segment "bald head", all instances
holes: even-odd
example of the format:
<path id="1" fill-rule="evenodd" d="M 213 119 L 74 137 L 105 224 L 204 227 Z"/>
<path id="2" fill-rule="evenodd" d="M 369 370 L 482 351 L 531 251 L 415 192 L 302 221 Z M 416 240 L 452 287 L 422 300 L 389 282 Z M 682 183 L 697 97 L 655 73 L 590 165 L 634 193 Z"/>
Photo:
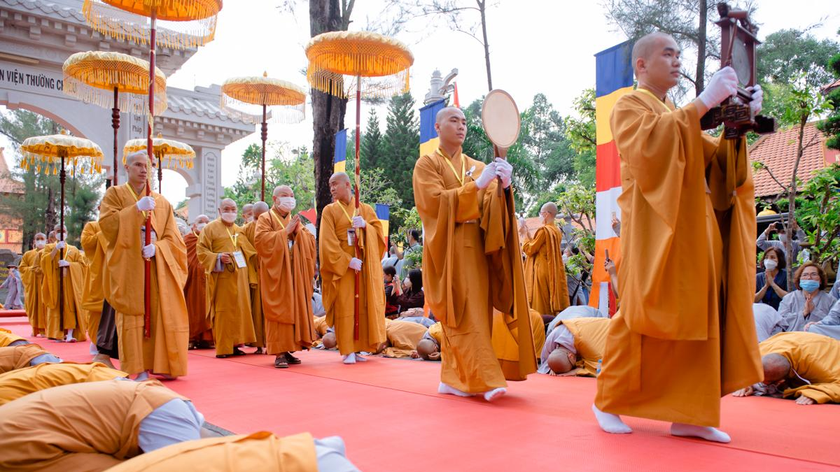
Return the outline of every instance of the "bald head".
<path id="1" fill-rule="evenodd" d="M 242 216 L 245 222 L 247 223 L 253 220 L 254 219 L 253 210 L 253 204 L 245 204 L 242 208 Z"/>
<path id="2" fill-rule="evenodd" d="M 209 216 L 202 214 L 197 216 L 194 221 L 191 227 L 194 232 L 200 233 L 203 229 L 210 221 Z"/>
<path id="3" fill-rule="evenodd" d="M 545 224 L 554 224 L 555 219 L 558 213 L 558 210 L 556 204 L 552 202 L 547 202 L 541 207 L 540 212 L 540 216 L 542 217 Z"/>
<path id="4" fill-rule="evenodd" d="M 777 382 L 786 378 L 790 372 L 791 365 L 787 358 L 779 354 L 771 353 L 762 357 L 762 361 L 764 373 L 764 384 L 772 384 Z"/>
<path id="5" fill-rule="evenodd" d="M 575 366 L 575 355 L 567 349 L 562 347 L 558 347 L 549 354 L 547 361 L 550 370 L 556 374 L 564 374 L 570 372 Z"/>
<path id="6" fill-rule="evenodd" d="M 655 32 L 646 35 L 635 42 L 632 53 L 632 62 L 635 74 L 641 87 L 648 89 L 661 97 L 671 88 L 677 84 L 681 65 L 680 58 L 680 48 L 673 37 L 665 33 Z"/>
<path id="7" fill-rule="evenodd" d="M 428 338 L 424 338 L 419 341 L 417 345 L 416 350 L 418 354 L 423 360 L 432 361 L 436 361 L 440 360 L 440 349 L 436 342 Z"/>
<path id="8" fill-rule="evenodd" d="M 275 197 L 286 197 L 293 196 L 294 194 L 290 186 L 286 185 L 280 185 L 274 188 L 273 195 Z M 349 183 L 349 177 L 344 173 L 337 173 L 330 177 L 331 182 L 333 177 L 339 174 L 343 175 Z"/>
<path id="9" fill-rule="evenodd" d="M 269 210 L 269 207 L 267 203 L 261 201 L 253 204 L 253 219 L 256 221 L 259 217 L 261 215 Z"/>
<path id="10" fill-rule="evenodd" d="M 465 117 L 464 113 L 460 108 L 451 106 L 441 109 L 436 115 L 436 124 L 444 122 L 448 117 L 452 116 Z"/>
<path id="11" fill-rule="evenodd" d="M 326 349 L 334 349 L 337 344 L 336 337 L 334 332 L 327 332 L 322 338 L 322 343 Z"/>
<path id="12" fill-rule="evenodd" d="M 349 176 L 343 172 L 337 172 L 330 177 L 329 184 L 330 193 L 334 201 L 340 201 L 345 204 L 348 204 L 350 200 L 352 192 Z"/>
<path id="13" fill-rule="evenodd" d="M 451 153 L 457 151 L 463 143 L 466 135 L 466 119 L 464 114 L 458 107 L 446 107 L 438 112 L 436 116 L 435 130 L 436 130 L 440 139 L 441 147 Z"/>

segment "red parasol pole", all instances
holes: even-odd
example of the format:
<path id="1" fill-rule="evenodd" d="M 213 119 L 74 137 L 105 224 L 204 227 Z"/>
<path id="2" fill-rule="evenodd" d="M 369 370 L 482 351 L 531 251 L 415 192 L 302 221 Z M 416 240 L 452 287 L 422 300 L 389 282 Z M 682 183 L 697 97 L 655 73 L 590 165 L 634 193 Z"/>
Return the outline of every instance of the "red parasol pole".
<path id="1" fill-rule="evenodd" d="M 113 161 L 113 170 L 112 168 L 113 175 L 110 184 L 114 186 L 118 185 L 118 179 L 117 175 L 118 171 L 118 132 L 120 125 L 120 111 L 118 103 L 119 91 L 118 87 L 114 87 L 114 106 L 112 109 L 112 127 L 114 130 L 114 135 L 113 150 L 114 154 Z"/>
<path id="2" fill-rule="evenodd" d="M 261 135 L 262 146 L 261 157 L 262 174 L 261 189 L 261 201 L 265 202 L 265 191 L 266 169 L 265 171 L 266 161 L 265 155 L 266 153 L 267 129 L 267 107 L 265 103 L 265 96 L 263 99 L 262 112 Z"/>
<path id="3" fill-rule="evenodd" d="M 360 112 L 361 96 L 361 75 L 357 75 L 357 80 L 356 103 L 356 123 L 355 146 L 355 204 L 356 214 L 360 216 L 360 122 L 361 116 Z M 359 340 L 360 333 L 360 296 L 361 274 L 356 270 L 354 284 L 355 291 L 354 306 L 354 340 Z M 362 256 L 359 244 L 360 236 L 357 231 L 355 242 L 355 252 L 356 258 L 361 260 Z"/>
<path id="4" fill-rule="evenodd" d="M 154 96 L 155 74 L 156 27 L 156 10 L 152 8 L 151 17 L 150 51 L 149 113 L 148 122 L 147 150 L 149 161 L 149 169 L 153 164 L 154 158 L 153 149 Z M 146 258 L 144 266 L 144 309 L 144 331 L 146 339 L 151 337 L 151 260 Z M 145 226 L 145 245 L 151 244 L 151 212 L 149 212 L 146 219 Z M 150 179 L 147 172 L 146 190 L 145 195 L 149 197 L 151 193 L 150 186 Z"/>

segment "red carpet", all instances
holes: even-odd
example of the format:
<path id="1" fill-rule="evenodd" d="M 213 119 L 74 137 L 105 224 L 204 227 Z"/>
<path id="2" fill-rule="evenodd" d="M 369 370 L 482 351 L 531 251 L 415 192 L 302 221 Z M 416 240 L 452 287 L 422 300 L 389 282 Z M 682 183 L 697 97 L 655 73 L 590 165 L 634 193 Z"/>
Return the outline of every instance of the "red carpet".
<path id="1" fill-rule="evenodd" d="M 250 356 L 215 360 L 213 351 L 190 351 L 190 375 L 166 385 L 192 399 L 209 422 L 238 433 L 268 430 L 283 435 L 309 430 L 315 436 L 341 435 L 346 441 L 349 458 L 364 471 L 421 471 L 614 470 L 676 471 L 752 469 L 767 470 L 840 470 L 840 455 L 835 448 L 840 418 L 840 405 L 800 406 L 791 401 L 762 398 L 723 398 L 722 426 L 734 439 L 728 446 L 669 436 L 667 424 L 631 418 L 625 420 L 636 432 L 625 436 L 612 436 L 599 431 L 590 410 L 595 388 L 594 379 L 531 375 L 528 381 L 511 383 L 508 396 L 495 403 L 437 395 L 439 363 L 373 358 L 366 363 L 344 366 L 336 352 L 301 352 L 302 365 L 283 370 L 273 369 L 273 356 Z M 34 340 L 67 360 L 88 361 L 88 343 L 64 344 Z M 25 336 L 30 331 L 25 319 L 5 319 L 0 325 Z"/>

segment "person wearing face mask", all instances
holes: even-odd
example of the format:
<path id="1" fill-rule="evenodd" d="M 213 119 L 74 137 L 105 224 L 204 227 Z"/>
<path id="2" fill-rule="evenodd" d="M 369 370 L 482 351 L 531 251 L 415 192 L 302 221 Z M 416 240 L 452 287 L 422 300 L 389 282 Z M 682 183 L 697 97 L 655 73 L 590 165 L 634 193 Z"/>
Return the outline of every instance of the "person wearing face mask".
<path id="1" fill-rule="evenodd" d="M 88 336 L 91 342 L 91 352 L 94 356 L 93 362 L 101 362 L 109 367 L 114 368 L 111 362 L 111 352 L 107 349 L 100 350 L 96 347 L 100 344 L 98 337 L 102 315 L 111 309 L 104 297 L 105 260 L 106 258 L 107 242 L 97 221 L 92 221 L 85 224 L 81 237 L 81 245 L 89 261 L 89 265 L 86 274 L 82 299 L 82 306 L 86 315 L 85 319 Z"/>
<path id="2" fill-rule="evenodd" d="M 82 296 L 86 267 L 84 257 L 78 249 L 74 246 L 66 244 L 66 227 L 62 229 L 59 224 L 55 226 L 57 242 L 46 246 L 43 251 L 40 261 L 40 265 L 43 276 L 41 291 L 42 298 L 47 310 L 47 336 L 52 339 L 68 342 L 84 341 L 86 337 L 82 304 Z M 63 318 L 59 302 L 59 277 L 63 277 Z"/>
<path id="3" fill-rule="evenodd" d="M 273 190 L 273 207 L 259 216 L 256 222 L 255 243 L 260 259 L 260 273 L 262 305 L 265 321 L 267 355 L 275 355 L 274 366 L 281 369 L 300 364 L 301 360 L 294 356 L 293 352 L 309 349 L 318 338 L 314 325 L 312 297 L 314 292 L 313 281 L 315 274 L 316 244 L 314 236 L 302 226 L 299 215 L 292 214 L 297 204 L 292 189 L 286 185 L 280 185 Z"/>
<path id="4" fill-rule="evenodd" d="M 258 255 L 252 259 L 254 261 L 249 267 L 251 307 L 252 318 L 255 332 L 256 341 L 248 346 L 257 348 L 254 354 L 262 354 L 266 344 L 265 324 L 260 289 L 261 284 L 260 269 L 262 256 Z M 255 248 L 255 233 L 257 221 L 260 216 L 269 210 L 269 206 L 264 202 L 255 202 L 252 206 L 252 220 L 243 226 L 242 233 Z"/>
<path id="5" fill-rule="evenodd" d="M 233 200 L 225 198 L 221 201 L 219 209 L 219 218 L 209 223 L 201 233 L 197 248 L 198 258 L 207 273 L 207 313 L 212 324 L 217 358 L 246 355 L 237 346 L 249 343 L 254 343 L 256 339 L 251 311 L 250 286 L 251 276 L 250 265 L 255 264 L 256 251 L 235 222 L 237 218 L 237 205 Z"/>
<path id="6" fill-rule="evenodd" d="M 46 329 L 46 309 L 41 299 L 41 287 L 43 276 L 40 266 L 40 260 L 43 248 L 46 246 L 46 235 L 43 233 L 37 233 L 34 238 L 34 247 L 23 255 L 19 268 L 24 289 L 24 301 L 25 309 L 30 324 L 32 328 L 32 337 L 38 336 L 44 334 Z"/>
<path id="7" fill-rule="evenodd" d="M 189 323 L 189 343 L 191 349 L 202 348 L 206 349 L 212 347 L 213 337 L 212 328 L 206 318 L 206 273 L 198 258 L 196 249 L 201 232 L 210 221 L 208 216 L 201 214 L 194 220 L 189 232 L 184 238 L 187 253 L 188 267 L 188 274 L 184 292 L 187 307 Z"/>
<path id="8" fill-rule="evenodd" d="M 524 243 L 522 248 L 527 257 L 524 269 L 526 285 L 530 307 L 542 315 L 553 315 L 562 311 L 570 305 L 565 268 L 562 256 L 562 246 L 563 234 L 556 225 L 555 219 L 558 212 L 556 204 L 552 202 L 548 202 L 541 207 L 539 215 L 543 225 L 536 232 L 532 239 L 527 231 L 522 233 Z"/>
<path id="9" fill-rule="evenodd" d="M 23 287 L 20 275 L 15 265 L 9 265 L 7 278 L 0 286 L 0 288 L 7 288 L 7 295 L 3 307 L 7 310 L 18 310 L 24 307 L 21 301 L 21 296 L 23 293 Z"/>
<path id="10" fill-rule="evenodd" d="M 765 250 L 770 247 L 776 247 L 782 250 L 786 255 L 787 251 L 786 246 L 787 238 L 786 229 L 782 222 L 776 222 L 769 225 L 759 236 L 756 241 L 758 249 Z M 791 247 L 793 251 L 793 260 L 796 261 L 801 249 L 800 242 L 806 238 L 804 232 L 799 228 L 798 224 L 794 221 L 793 226 L 793 238 L 791 242 Z M 770 239 L 773 233 L 778 234 L 779 240 L 774 240 Z"/>
<path id="11" fill-rule="evenodd" d="M 787 287 L 786 259 L 783 250 L 776 246 L 769 246 L 764 252 L 761 263 L 764 270 L 756 275 L 756 286 L 755 303 L 764 303 L 778 310 L 781 301 L 788 293 L 783 287 Z"/>
<path id="12" fill-rule="evenodd" d="M 99 223 L 102 233 L 107 241 L 105 296 L 114 311 L 116 341 L 121 370 L 142 379 L 148 378 L 151 372 L 171 378 L 187 374 L 189 323 L 183 289 L 187 272 L 187 258 L 185 245 L 178 229 L 172 206 L 163 196 L 154 191 L 145 196 L 150 164 L 146 151 L 140 151 L 126 155 L 124 167 L 127 175 L 127 183 L 108 188 L 102 200 Z M 149 338 L 145 334 L 145 283 L 144 270 L 147 260 L 150 265 L 150 303 Z M 145 224 L 148 218 L 151 224 L 151 244 L 145 245 Z M 99 326 L 107 325 L 104 312 Z M 98 340 L 105 337 L 100 329 Z"/>
<path id="13" fill-rule="evenodd" d="M 802 265 L 794 275 L 794 283 L 798 289 L 787 294 L 782 300 L 778 310 L 782 320 L 780 324 L 785 332 L 798 331 L 804 331 L 807 324 L 820 321 L 828 314 L 836 300 L 829 294 L 823 291 L 826 285 L 826 274 L 819 265 L 810 262 Z"/>
<path id="14" fill-rule="evenodd" d="M 245 204 L 242 208 L 242 218 L 244 222 L 243 227 L 249 223 L 255 220 L 254 208 L 254 204 Z"/>

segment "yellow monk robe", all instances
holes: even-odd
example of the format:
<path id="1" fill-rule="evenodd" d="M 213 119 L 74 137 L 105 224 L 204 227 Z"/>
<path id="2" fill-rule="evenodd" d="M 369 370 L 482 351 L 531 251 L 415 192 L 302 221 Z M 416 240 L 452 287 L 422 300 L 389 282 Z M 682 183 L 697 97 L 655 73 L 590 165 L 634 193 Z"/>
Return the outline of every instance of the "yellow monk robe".
<path id="1" fill-rule="evenodd" d="M 20 345 L 0 348 L 0 374 L 27 367 L 29 367 L 31 362 L 34 358 L 44 354 L 50 353 L 37 344 Z"/>
<path id="2" fill-rule="evenodd" d="M 291 214 L 284 218 L 273 208 L 261 215 L 255 223 L 255 244 L 260 260 L 260 276 L 262 295 L 262 307 L 265 314 L 267 353 L 275 355 L 286 352 L 292 352 L 310 348 L 316 339 L 312 307 L 313 281 L 315 274 L 316 242 L 311 233 L 300 226 L 294 237 L 291 247 L 285 229 L 290 220 Z"/>
<path id="3" fill-rule="evenodd" d="M 385 321 L 386 335 L 389 346 L 384 349 L 382 353 L 384 357 L 395 358 L 403 358 L 410 357 L 412 351 L 416 350 L 417 345 L 427 331 L 427 328 L 421 324 L 412 322 L 386 319 Z"/>
<path id="4" fill-rule="evenodd" d="M 443 330 L 440 322 L 437 322 L 430 327 L 429 326 L 428 332 L 431 337 L 435 339 L 439 346 L 442 342 Z"/>
<path id="5" fill-rule="evenodd" d="M 610 318 L 591 318 L 585 317 L 565 320 L 561 322 L 572 334 L 574 338 L 574 345 L 577 352 L 576 375 L 597 377 L 598 361 L 603 359 L 605 345 L 610 322 Z"/>
<path id="6" fill-rule="evenodd" d="M 425 155 L 416 162 L 413 177 L 415 201 L 426 232 L 423 256 L 423 278 L 426 301 L 435 317 L 443 326 L 441 381 L 459 390 L 469 393 L 479 393 L 506 386 L 506 380 L 524 380 L 528 374 L 536 371 L 536 361 L 520 250 L 512 191 L 506 191 L 498 197 L 496 180 L 483 190 L 478 189 L 474 181 L 486 165 L 459 152 L 450 158 L 441 148 L 433 154 Z M 504 313 L 511 313 L 505 329 L 516 326 L 516 352 L 507 359 L 497 359 L 491 338 L 493 307 Z M 464 169 L 475 169 L 460 182 L 461 176 L 452 170 L 462 168 L 462 160 Z"/>
<path id="7" fill-rule="evenodd" d="M 188 265 L 188 276 L 184 291 L 185 298 L 187 306 L 189 322 L 189 340 L 196 343 L 202 341 L 212 341 L 212 327 L 207 320 L 206 273 L 197 256 L 197 246 L 199 238 L 197 233 L 190 231 L 184 238 L 187 253 Z"/>
<path id="8" fill-rule="evenodd" d="M 357 230 L 362 254 L 362 266 L 359 291 L 359 339 L 354 341 L 354 285 L 355 271 L 349 268 L 349 262 L 355 255 L 354 246 L 348 244 L 347 231 L 352 228 L 351 220 L 354 213 L 353 202 L 346 207 L 337 200 L 323 209 L 320 232 L 320 269 L 322 280 L 323 301 L 328 325 L 334 326 L 339 351 L 343 355 L 363 351 L 374 352 L 386 338 L 384 320 L 385 298 L 382 286 L 383 275 L 381 261 L 386 245 L 381 224 L 373 209 L 368 204 L 361 204 L 359 216 L 363 217 L 367 226 Z"/>
<path id="9" fill-rule="evenodd" d="M 789 387 L 783 391 L 784 398 L 805 396 L 819 403 L 840 403 L 840 341 L 820 334 L 804 332 L 778 333 L 759 344 L 759 348 L 762 356 L 773 353 L 779 354 L 785 357 L 790 363 L 792 371 L 786 379 Z M 801 379 L 807 380 L 810 384 L 805 383 Z"/>
<path id="10" fill-rule="evenodd" d="M 106 269 L 108 279 L 104 284 L 108 291 L 104 296 L 115 310 L 121 369 L 133 375 L 147 370 L 172 376 L 186 375 L 189 327 L 183 290 L 187 274 L 186 249 L 176 224 L 172 207 L 162 195 L 152 192 L 156 207 L 151 216 L 152 229 L 156 235 L 156 255 L 151 261 L 151 338 L 144 337 L 144 259 L 142 255 L 141 227 L 145 222 L 145 216 L 137 210 L 134 191 L 127 184 L 109 187 L 100 207 L 100 227 L 108 242 Z"/>
<path id="11" fill-rule="evenodd" d="M 43 274 L 41 289 L 41 298 L 46 307 L 47 313 L 47 337 L 54 339 L 65 339 L 65 330 L 73 329 L 73 340 L 82 341 L 86 340 L 82 296 L 87 268 L 85 258 L 78 249 L 70 244 L 66 245 L 64 259 L 70 263 L 70 267 L 63 269 L 64 275 L 63 289 L 64 295 L 63 300 L 64 310 L 62 319 L 59 303 L 59 266 L 60 250 L 56 252 L 55 257 L 51 253 L 56 244 L 49 244 L 43 249 L 40 261 L 41 270 Z"/>
<path id="12" fill-rule="evenodd" d="M 11 331 L 0 327 L 0 347 L 8 347 L 11 343 L 19 341 L 26 341 L 26 339 L 15 334 Z"/>
<path id="13" fill-rule="evenodd" d="M 545 225 L 538 229 L 533 239 L 525 242 L 522 249 L 527 257 L 525 265 L 525 280 L 530 307 L 541 314 L 555 315 L 570 306 L 566 274 L 562 258 L 562 233 L 554 224 Z"/>
<path id="14" fill-rule="evenodd" d="M 319 338 L 324 336 L 329 328 L 329 326 L 326 321 L 326 316 L 314 317 L 313 315 L 313 327 L 316 333 Z"/>
<path id="15" fill-rule="evenodd" d="M 54 387 L 71 384 L 109 380 L 129 377 L 125 372 L 109 368 L 101 363 L 93 363 L 81 364 L 65 362 L 61 363 L 45 363 L 8 372 L 0 375 L 0 406 L 14 400 L 32 393 Z"/>
<path id="16" fill-rule="evenodd" d="M 492 341 L 494 350 L 498 359 L 506 361 L 516 361 L 518 358 L 518 327 L 514 320 L 508 315 L 503 314 L 497 310 L 493 310 Z M 541 352 L 546 340 L 545 325 L 542 320 L 542 315 L 532 308 L 529 313 L 532 338 L 535 351 L 535 358 L 539 358 Z"/>
<path id="17" fill-rule="evenodd" d="M 31 394 L 0 407 L 0 466 L 0 470 L 56 472 L 91 472 L 102 471 L 140 454 L 138 439 L 140 424 L 153 410 L 174 399 L 186 399 L 154 380 L 143 382 L 107 381 L 73 384 L 51 388 Z"/>
<path id="18" fill-rule="evenodd" d="M 246 237 L 240 234 L 242 229 L 234 224 L 228 228 L 219 218 L 210 223 L 202 230 L 197 248 L 197 255 L 207 275 L 207 315 L 212 325 L 217 355 L 231 355 L 236 345 L 256 342 L 251 313 L 249 267 L 237 269 L 235 261 L 222 265 L 223 271 L 213 272 L 220 254 L 241 251 L 248 265 L 252 265 L 257 253 Z"/>
<path id="19" fill-rule="evenodd" d="M 82 299 L 82 308 L 86 314 L 87 333 L 92 343 L 96 344 L 101 315 L 103 306 L 105 289 L 104 284 L 106 278 L 104 273 L 106 258 L 107 240 L 101 230 L 98 222 L 93 221 L 86 224 L 81 235 L 81 245 L 89 262 Z"/>
<path id="20" fill-rule="evenodd" d="M 698 112 L 692 104 L 676 111 L 646 93 L 636 91 L 619 99 L 611 115 L 611 125 L 621 160 L 622 193 L 618 200 L 622 216 L 621 245 L 622 262 L 618 269 L 621 309 L 610 324 L 602 369 L 598 379 L 597 407 L 605 412 L 711 427 L 719 426 L 721 396 L 763 379 L 752 308 L 755 272 L 755 231 L 754 186 L 744 140 L 717 140 L 700 131 Z"/>
<path id="21" fill-rule="evenodd" d="M 261 265 L 263 256 L 257 251 L 259 256 L 252 258 L 253 263 L 248 265 L 250 288 L 251 312 L 256 340 L 253 345 L 259 347 L 266 347 L 266 323 L 263 311 L 263 305 L 261 293 Z M 256 250 L 255 240 L 256 220 L 245 224 L 242 228 L 242 233 L 248 240 L 251 245 Z"/>
<path id="22" fill-rule="evenodd" d="M 24 254 L 21 260 L 19 269 L 24 289 L 24 300 L 25 310 L 34 334 L 44 334 L 46 331 L 46 307 L 41 298 L 41 288 L 43 277 L 40 265 L 41 250 L 33 249 Z"/>
<path id="23" fill-rule="evenodd" d="M 204 472 L 260 471 L 297 472 L 318 471 L 317 457 L 313 439 L 309 432 L 280 438 L 269 432 L 259 432 L 253 434 L 210 438 L 176 444 L 147 453 L 125 462 L 109 470 L 109 472 L 162 472 L 196 470 Z"/>

